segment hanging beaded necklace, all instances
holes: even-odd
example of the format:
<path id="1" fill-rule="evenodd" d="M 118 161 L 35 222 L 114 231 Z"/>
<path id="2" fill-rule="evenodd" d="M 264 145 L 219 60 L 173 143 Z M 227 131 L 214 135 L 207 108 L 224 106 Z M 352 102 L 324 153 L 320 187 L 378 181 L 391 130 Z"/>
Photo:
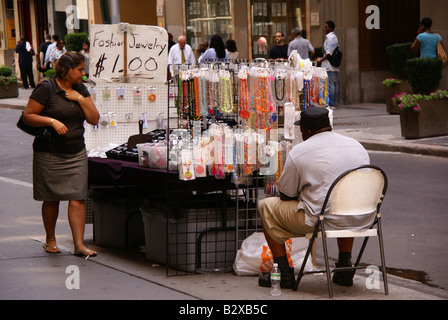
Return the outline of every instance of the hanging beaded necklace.
<path id="1" fill-rule="evenodd" d="M 311 106 L 310 86 L 310 80 L 304 80 L 304 87 L 303 92 L 304 100 L 303 109 L 306 109 Z"/>
<path id="2" fill-rule="evenodd" d="M 189 108 L 190 118 L 193 120 L 199 120 L 200 118 L 199 97 L 199 86 L 198 79 L 196 76 L 192 79 L 190 79 L 189 88 L 189 96 L 190 100 L 189 102 L 190 110 Z"/>
<path id="3" fill-rule="evenodd" d="M 206 79 L 204 75 L 203 74 L 199 77 L 200 87 L 199 85 L 200 97 L 200 114 L 204 117 L 206 117 L 208 114 L 208 109 L 206 95 L 207 97 L 207 92 L 206 88 L 207 84 L 206 83 Z"/>
<path id="4" fill-rule="evenodd" d="M 223 76 L 221 76 L 219 81 L 220 85 L 220 110 L 223 112 L 228 114 L 233 112 L 234 109 L 233 102 L 231 83 L 230 76 L 228 73 L 224 73 Z"/>
<path id="5" fill-rule="evenodd" d="M 240 90 L 239 97 L 239 114 L 241 118 L 245 120 L 249 119 L 250 115 L 249 108 L 249 96 L 247 84 L 247 79 L 241 79 L 240 77 L 239 86 L 239 92 Z"/>
<path id="6" fill-rule="evenodd" d="M 285 77 L 280 76 L 282 75 L 277 75 L 274 80 L 275 95 L 276 99 L 278 102 L 282 102 L 284 100 L 285 96 Z M 279 95 L 278 91 L 279 87 L 278 89 L 279 85 L 281 89 L 281 95 Z"/>
<path id="7" fill-rule="evenodd" d="M 268 91 L 267 78 L 262 76 L 261 81 L 261 120 L 260 127 L 264 129 L 268 128 L 269 115 L 268 112 L 269 112 L 268 105 Z"/>
<path id="8" fill-rule="evenodd" d="M 321 106 L 326 107 L 328 106 L 328 95 L 327 78 L 325 77 L 321 77 L 320 80 L 319 100 Z"/>

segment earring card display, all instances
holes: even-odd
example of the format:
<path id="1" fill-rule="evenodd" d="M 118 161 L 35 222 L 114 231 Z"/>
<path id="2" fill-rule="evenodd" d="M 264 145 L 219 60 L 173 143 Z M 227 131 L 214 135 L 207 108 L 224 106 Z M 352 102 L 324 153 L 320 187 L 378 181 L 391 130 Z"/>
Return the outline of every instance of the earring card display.
<path id="1" fill-rule="evenodd" d="M 163 125 L 167 127 L 167 104 L 174 105 L 174 98 L 169 99 L 168 92 L 168 87 L 166 83 L 148 85 L 140 83 L 99 83 L 95 86 L 86 85 L 101 116 L 98 126 L 93 126 L 86 123 L 85 128 L 85 139 L 87 150 L 98 149 L 106 149 L 112 145 L 120 145 L 127 142 L 129 137 L 133 135 L 139 134 L 139 121 L 144 120 L 143 130 L 143 134 L 157 129 L 160 125 L 160 117 L 164 119 Z"/>

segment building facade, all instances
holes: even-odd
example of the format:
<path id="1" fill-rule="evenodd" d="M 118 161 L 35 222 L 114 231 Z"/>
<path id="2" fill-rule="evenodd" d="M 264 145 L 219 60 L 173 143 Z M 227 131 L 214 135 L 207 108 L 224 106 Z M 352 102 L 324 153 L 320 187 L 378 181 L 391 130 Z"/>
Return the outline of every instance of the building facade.
<path id="1" fill-rule="evenodd" d="M 391 76 L 385 49 L 388 45 L 414 41 L 421 18 L 430 16 L 433 20 L 433 31 L 440 33 L 448 44 L 448 20 L 444 18 L 448 10 L 448 2 L 441 0 L 396 0 L 392 1 L 378 0 L 0 0 L 0 64 L 13 65 L 15 45 L 22 35 L 26 35 L 36 50 L 46 35 L 57 33 L 62 37 L 71 32 L 88 32 L 90 24 L 112 23 L 116 21 L 134 24 L 155 25 L 166 28 L 168 32 L 172 34 L 175 41 L 179 35 L 187 35 L 188 43 L 196 50 L 200 41 L 209 40 L 213 34 L 220 34 L 224 40 L 232 39 L 236 42 L 240 59 L 267 58 L 269 49 L 274 45 L 274 34 L 278 31 L 285 33 L 287 43 L 291 38 L 292 27 L 298 27 L 315 48 L 322 47 L 325 37 L 323 26 L 328 19 L 336 23 L 336 32 L 344 58 L 340 70 L 340 104 L 349 104 L 375 102 L 384 102 L 384 88 L 381 81 Z M 444 89 L 448 87 L 448 72 L 444 69 L 444 77 L 441 84 Z"/>

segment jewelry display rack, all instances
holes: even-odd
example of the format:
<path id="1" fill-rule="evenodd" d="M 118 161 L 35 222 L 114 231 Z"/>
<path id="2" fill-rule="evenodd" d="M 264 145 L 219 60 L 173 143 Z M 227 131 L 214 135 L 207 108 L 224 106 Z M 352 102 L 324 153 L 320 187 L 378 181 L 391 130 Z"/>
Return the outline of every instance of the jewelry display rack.
<path id="1" fill-rule="evenodd" d="M 227 174 L 217 178 L 204 166 L 200 171 L 187 167 L 191 164 L 179 165 L 180 168 L 185 167 L 182 171 L 184 181 L 180 181 L 180 176 L 169 176 L 167 195 L 171 214 L 167 219 L 167 276 L 209 272 L 222 272 L 231 271 L 238 247 L 237 234 L 237 216 L 242 215 L 241 209 L 246 207 L 246 202 L 242 198 L 237 187 L 232 181 L 232 176 Z M 238 124 L 237 109 L 238 99 L 235 81 L 235 71 L 237 66 L 229 63 L 220 63 L 176 67 L 173 73 L 173 77 L 169 83 L 169 101 L 167 114 L 173 118 L 168 120 L 169 126 L 168 132 L 183 132 L 192 137 L 207 131 L 212 123 L 225 123 L 232 127 Z M 228 72 L 228 82 L 217 81 L 211 87 L 211 83 L 205 83 L 203 78 L 192 77 L 190 73 L 194 70 L 206 72 L 210 68 L 216 72 L 224 71 Z M 170 149 L 179 137 L 172 133 L 168 139 Z M 233 106 L 232 112 L 225 112 L 219 108 L 220 104 L 229 107 Z M 187 182 L 189 172 L 199 176 Z M 227 97 L 220 95 L 222 89 L 227 89 Z M 186 186 L 190 187 L 194 188 L 186 194 Z M 216 108 L 203 108 L 205 104 Z"/>
<path id="2" fill-rule="evenodd" d="M 261 232 L 261 223 L 256 208 L 257 200 L 267 196 L 277 196 L 276 184 L 292 143 L 278 140 L 278 112 L 286 112 L 286 106 L 297 113 L 313 103 L 317 92 L 311 84 L 320 84 L 311 79 L 308 85 L 293 69 L 283 65 L 274 66 L 264 61 L 251 61 L 175 66 L 169 82 L 148 86 L 130 83 L 122 84 L 99 84 L 89 89 L 102 116 L 98 129 L 86 124 L 86 144 L 89 149 L 107 146 L 112 143 L 119 145 L 127 141 L 130 136 L 138 133 L 138 121 L 146 116 L 145 133 L 157 129 L 156 115 L 163 117 L 167 134 L 166 199 L 151 199 L 149 207 L 158 217 L 158 245 L 165 244 L 163 258 L 158 262 L 166 264 L 167 276 L 215 271 L 220 272 L 231 270 L 242 241 L 255 232 Z M 229 130 L 235 133 L 252 127 L 254 134 L 265 133 L 265 143 L 261 150 L 257 138 L 244 135 L 244 139 L 252 139 L 250 143 L 235 134 L 230 142 L 232 148 L 242 148 L 242 153 L 234 152 L 232 161 L 207 166 L 202 154 L 198 158 L 194 151 L 194 144 L 199 145 L 202 151 L 210 142 L 213 130 Z M 298 99 L 301 92 L 309 93 L 309 98 Z M 232 135 L 223 134 L 221 139 L 222 145 L 226 146 L 226 137 Z M 277 148 L 271 149 L 268 141 L 278 144 Z M 270 154 L 264 162 L 260 160 L 265 154 Z M 215 157 L 220 150 L 206 155 Z M 267 168 L 271 166 L 276 170 L 271 172 Z M 227 155 L 223 147 L 222 158 Z"/>

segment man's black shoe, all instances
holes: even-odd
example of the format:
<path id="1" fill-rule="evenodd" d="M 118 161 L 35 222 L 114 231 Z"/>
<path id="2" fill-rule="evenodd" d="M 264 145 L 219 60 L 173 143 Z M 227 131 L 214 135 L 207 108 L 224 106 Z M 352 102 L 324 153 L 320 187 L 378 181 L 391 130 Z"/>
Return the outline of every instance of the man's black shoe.
<path id="1" fill-rule="evenodd" d="M 291 289 L 294 287 L 295 279 L 294 272 L 294 268 L 289 268 L 291 269 L 287 271 L 289 272 L 281 272 L 281 278 L 280 287 L 284 289 Z M 259 277 L 258 282 L 259 286 L 264 287 L 271 287 L 270 274 L 268 273 Z"/>
<path id="2" fill-rule="evenodd" d="M 354 270 L 351 270 L 347 271 L 334 271 L 333 278 L 332 282 L 342 286 L 348 286 L 346 287 L 353 286 L 353 284 Z M 342 265 L 338 263 L 335 263 L 336 267 L 349 267 L 346 265 Z M 351 266 L 351 265 L 352 264 L 348 265 Z"/>

